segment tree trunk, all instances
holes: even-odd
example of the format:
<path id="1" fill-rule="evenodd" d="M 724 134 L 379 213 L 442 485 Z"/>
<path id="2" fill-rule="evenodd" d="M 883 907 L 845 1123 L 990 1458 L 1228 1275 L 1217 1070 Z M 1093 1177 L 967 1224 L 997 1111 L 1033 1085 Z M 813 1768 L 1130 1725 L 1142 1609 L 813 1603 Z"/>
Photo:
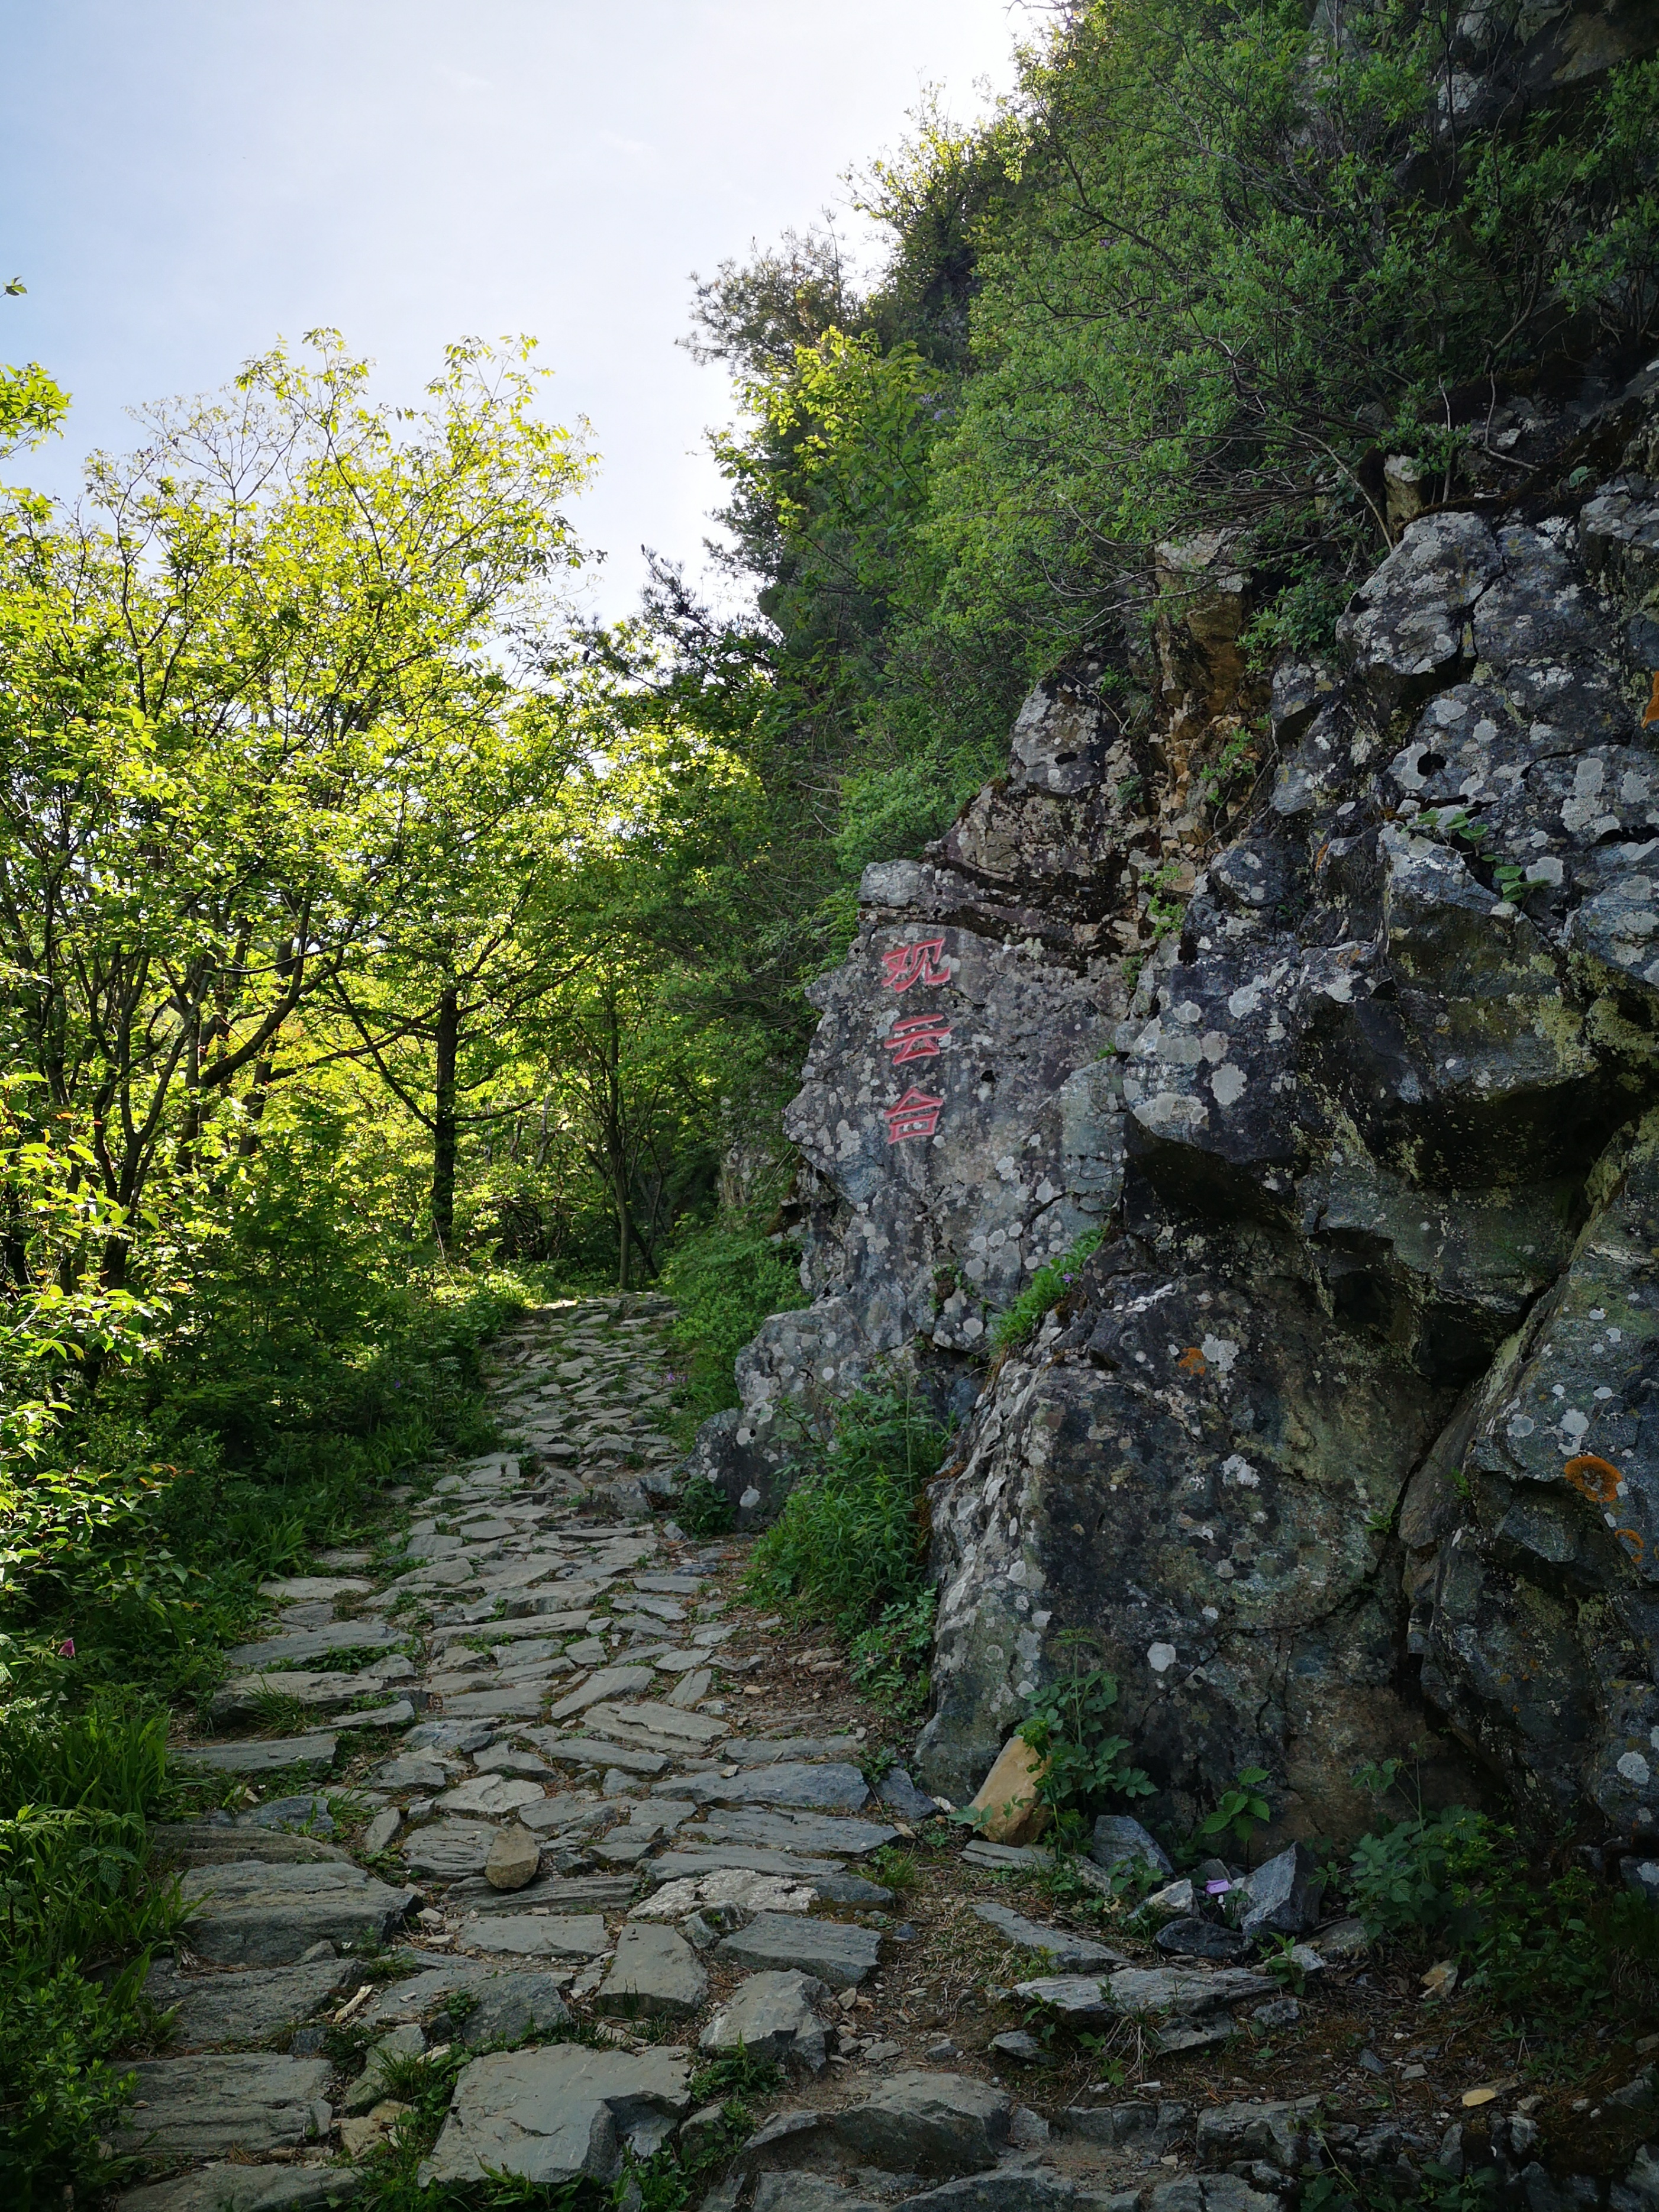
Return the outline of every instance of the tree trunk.
<path id="1" fill-rule="evenodd" d="M 434 1126 L 434 1163 L 431 1202 L 432 1231 L 441 1249 L 447 1254 L 453 1237 L 457 1143 L 456 1081 L 459 1026 L 458 988 L 451 985 L 441 994 L 436 1030 L 436 1064 Z"/>

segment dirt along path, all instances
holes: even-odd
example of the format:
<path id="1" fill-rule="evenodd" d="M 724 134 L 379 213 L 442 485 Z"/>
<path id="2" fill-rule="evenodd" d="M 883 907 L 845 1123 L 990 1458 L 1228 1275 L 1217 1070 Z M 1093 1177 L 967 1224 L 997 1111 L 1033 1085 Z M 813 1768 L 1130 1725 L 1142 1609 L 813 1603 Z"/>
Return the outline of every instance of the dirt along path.
<path id="1" fill-rule="evenodd" d="M 416 2156 L 422 2181 L 464 2185 L 499 2166 L 550 2185 L 585 2174 L 599 2182 L 676 2139 L 712 2212 L 849 2212 L 873 2202 L 975 2212 L 1066 2206 L 1198 2212 L 1188 2177 L 1201 2166 L 1212 2212 L 1267 2212 L 1304 2151 L 1309 2093 L 1355 2102 L 1349 2136 L 1374 2167 L 1433 2153 L 1457 2099 L 1377 2022 L 1396 2002 L 1357 1958 L 1352 1923 L 1311 1934 L 1289 1991 L 1249 1958 L 1177 1957 L 1103 1929 L 1093 1861 L 1059 1892 L 1046 1854 L 975 1843 L 893 1762 L 895 1725 L 854 1696 L 836 1648 L 739 1601 L 744 1544 L 688 1540 L 665 1510 L 672 1382 L 665 1303 L 641 1297 L 572 1302 L 533 1311 L 496 1345 L 489 1390 L 513 1450 L 420 1479 L 396 1494 L 398 1523 L 375 1548 L 321 1557 L 316 1574 L 266 1585 L 272 1617 L 231 1659 L 211 1736 L 179 1747 L 177 1763 L 222 1781 L 224 1808 L 161 1836 L 196 1911 L 150 1986 L 173 2030 L 141 2063 L 126 2150 L 143 2152 L 154 2177 L 120 2197 L 121 2212 L 262 2212 L 375 2196 L 379 2179 Z M 707 2069 L 744 2050 L 779 2068 L 771 2087 L 746 2087 L 744 2125 L 720 2115 L 741 2069 Z"/>

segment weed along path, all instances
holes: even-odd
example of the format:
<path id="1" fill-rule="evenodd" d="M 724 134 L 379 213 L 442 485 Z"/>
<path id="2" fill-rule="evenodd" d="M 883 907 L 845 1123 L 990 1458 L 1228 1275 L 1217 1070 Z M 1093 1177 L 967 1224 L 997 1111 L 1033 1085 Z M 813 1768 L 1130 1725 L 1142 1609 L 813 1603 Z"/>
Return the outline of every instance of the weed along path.
<path id="1" fill-rule="evenodd" d="M 133 2061 L 135 2100 L 118 2149 L 139 2160 L 119 2212 L 275 2212 L 295 2206 L 581 2203 L 656 2212 L 848 2212 L 903 2203 L 917 2212 L 1271 2212 L 1334 2115 L 1368 2170 L 1417 2171 L 1462 2123 L 1469 2087 L 1495 2076 L 1477 2021 L 1418 2055 L 1415 1982 L 1369 1966 L 1357 1923 L 1322 1917 L 1291 1850 L 1251 1875 L 1243 1902 L 1285 1939 L 1282 1961 L 1212 1917 L 1133 1820 L 1103 1820 L 1091 1856 L 1062 1863 L 1027 1844 L 983 1841 L 914 1787 L 890 1723 L 854 1696 L 839 1650 L 742 1599 L 743 1542 L 693 1540 L 672 1520 L 668 1308 L 643 1298 L 574 1302 L 532 1312 L 495 1345 L 489 1389 L 512 1450 L 422 1477 L 392 1495 L 398 1519 L 375 1546 L 317 1557 L 311 1573 L 266 1585 L 270 1617 L 229 1659 L 210 1732 L 175 1746 L 173 1764 L 217 1804 L 158 1836 L 191 1911 L 148 1992 L 167 2022 Z"/>

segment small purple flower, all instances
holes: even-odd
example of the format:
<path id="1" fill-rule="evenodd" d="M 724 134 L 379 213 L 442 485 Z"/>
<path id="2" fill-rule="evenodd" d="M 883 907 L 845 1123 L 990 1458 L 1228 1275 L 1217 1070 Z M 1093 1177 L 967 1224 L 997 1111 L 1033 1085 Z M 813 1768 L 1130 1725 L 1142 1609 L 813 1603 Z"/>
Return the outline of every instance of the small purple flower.
<path id="1" fill-rule="evenodd" d="M 72 1659 L 76 1656 L 76 1646 L 72 1638 L 67 1638 L 58 1646 L 58 1656 L 63 1658 Z"/>
<path id="2" fill-rule="evenodd" d="M 1221 1895 L 1230 1891 L 1234 1885 L 1229 1879 L 1214 1879 L 1207 1881 L 1205 1886 L 1206 1894 L 1212 1896 Z"/>

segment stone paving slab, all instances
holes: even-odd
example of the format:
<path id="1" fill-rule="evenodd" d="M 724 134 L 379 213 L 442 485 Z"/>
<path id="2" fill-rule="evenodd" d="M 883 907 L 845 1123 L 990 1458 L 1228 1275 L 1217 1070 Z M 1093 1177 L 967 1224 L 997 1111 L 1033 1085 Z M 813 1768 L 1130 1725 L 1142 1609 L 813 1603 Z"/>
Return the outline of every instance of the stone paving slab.
<path id="1" fill-rule="evenodd" d="M 404 1642 L 409 1630 L 372 1620 L 346 1621 L 291 1632 L 231 1648 L 224 1656 L 228 1668 L 250 1669 L 288 1662 L 297 1664 L 337 1651 L 359 1649 L 381 1650 Z"/>
<path id="2" fill-rule="evenodd" d="M 549 1717 L 556 1722 L 585 1711 L 591 1705 L 641 1692 L 650 1687 L 654 1672 L 649 1667 L 622 1665 L 602 1669 L 553 1707 Z"/>
<path id="3" fill-rule="evenodd" d="M 170 1762 L 177 1766 L 231 1773 L 256 1774 L 302 1767 L 314 1772 L 325 1772 L 334 1761 L 337 1741 L 334 1734 L 314 1734 L 295 1738 L 225 1742 L 183 1747 L 169 1752 Z"/>
<path id="4" fill-rule="evenodd" d="M 188 1922 L 188 1945 L 197 1954 L 215 1964 L 253 1966 L 293 1964 L 318 1941 L 332 1941 L 343 1949 L 387 1939 L 402 1921 L 416 1895 L 413 1888 L 393 1888 L 349 1863 L 282 1865 L 252 1859 L 189 1869 L 181 1879 L 180 1892 L 185 1902 L 200 1906 Z"/>
<path id="5" fill-rule="evenodd" d="M 597 1915 L 565 1917 L 533 1912 L 514 1915 L 468 1917 L 460 1928 L 460 1940 L 471 1951 L 589 1960 L 605 1955 L 611 1947 L 603 1918 Z"/>
<path id="6" fill-rule="evenodd" d="M 116 2133 L 118 2148 L 157 2157 L 213 2157 L 240 2150 L 258 2153 L 298 2148 L 327 2132 L 331 2114 L 326 2098 L 331 2062 L 263 2053 L 216 2053 L 187 2057 L 139 2062 L 134 2068 L 134 2103 L 128 2125 Z"/>
<path id="7" fill-rule="evenodd" d="M 349 2202 L 358 2193 L 362 2179 L 355 2171 L 341 2166 L 261 2166 L 217 2164 L 170 2179 L 128 2190 L 117 2199 L 117 2212 L 313 2212 L 313 2209 Z"/>
<path id="8" fill-rule="evenodd" d="M 763 1847 L 861 1857 L 896 1839 L 898 1832 L 894 1826 L 848 1817 L 836 1819 L 808 1813 L 746 1809 L 714 1812 L 694 1829 L 686 1831 L 680 1840 L 687 1844 L 705 1835 L 713 1841 L 750 1843 Z"/>
<path id="9" fill-rule="evenodd" d="M 755 1803 L 809 1809 L 858 1812 L 866 1804 L 871 1792 L 857 1766 L 844 1763 L 804 1764 L 782 1762 L 728 1778 L 717 1774 L 696 1776 L 693 1785 L 700 1802 L 732 1804 Z"/>
<path id="10" fill-rule="evenodd" d="M 369 1580 L 351 1577 L 299 1577 L 268 1580 L 258 1584 L 259 1595 L 283 1604 L 334 1600 L 343 1595 L 370 1595 L 375 1587 Z"/>
<path id="11" fill-rule="evenodd" d="M 723 1960 L 753 1971 L 799 1971 L 817 1977 L 837 1990 L 863 1983 L 879 1964 L 880 1938 L 878 1931 L 829 1920 L 817 1920 L 792 1914 L 761 1913 L 747 1927 L 721 1939 L 715 1954 Z"/>
<path id="12" fill-rule="evenodd" d="M 257 1858 L 270 1863 L 352 1863 L 345 1850 L 317 1837 L 239 1827 L 230 1823 L 202 1822 L 159 1824 L 149 1832 L 155 1854 L 162 1863 L 184 1866 L 219 1865 Z"/>
<path id="13" fill-rule="evenodd" d="M 441 1881 L 482 1874 L 498 1831 L 487 1821 L 451 1820 L 413 1830 L 400 1844 L 401 1854 L 411 1872 Z"/>
<path id="14" fill-rule="evenodd" d="M 608 2183 L 620 2173 L 624 2147 L 645 2158 L 659 2148 L 690 2108 L 688 2061 L 656 2050 L 633 2054 L 563 2044 L 480 2058 L 463 2070 L 434 2154 L 418 2168 L 417 2185 L 480 2182 L 489 2171 L 501 2171 L 550 2188 L 583 2177 Z"/>
<path id="15" fill-rule="evenodd" d="M 1054 1972 L 1060 1974 L 1097 1972 L 1103 1969 L 1129 1966 L 1131 1961 L 1121 1953 L 1067 1930 L 1045 1926 L 995 1903 L 974 1902 L 970 1908 L 978 1917 L 1018 1948 L 1046 1954 L 1052 1959 Z"/>
<path id="16" fill-rule="evenodd" d="M 631 1922 L 623 1928 L 611 1970 L 595 2000 L 597 2010 L 617 2017 L 687 2018 L 697 2011 L 708 1992 L 708 1978 L 686 1939 L 672 1928 Z"/>
<path id="17" fill-rule="evenodd" d="M 183 1975 L 171 1960 L 158 1961 L 145 1981 L 143 1996 L 160 2011 L 176 2011 L 172 2042 L 179 2049 L 213 2044 L 257 2043 L 286 2026 L 309 2019 L 331 1996 L 355 1978 L 356 1969 L 350 1960 L 328 1959 L 270 1969 L 213 1974 Z"/>
<path id="18" fill-rule="evenodd" d="M 365 2027 L 392 2027 L 405 2022 L 441 2019 L 444 2000 L 459 1992 L 473 2001 L 464 2019 L 453 2031 L 453 2037 L 473 2047 L 496 2041 L 516 2041 L 533 2027 L 548 2029 L 562 2025 L 568 2017 L 561 1987 L 570 1979 L 568 1968 L 554 1972 L 463 1959 L 432 1966 L 412 1978 L 382 1987 L 361 2015 Z"/>
<path id="19" fill-rule="evenodd" d="M 465 1691 L 443 1696 L 443 1711 L 447 1717 L 536 1719 L 540 1716 L 549 1691 L 544 1686 L 508 1686 L 489 1690 Z"/>

